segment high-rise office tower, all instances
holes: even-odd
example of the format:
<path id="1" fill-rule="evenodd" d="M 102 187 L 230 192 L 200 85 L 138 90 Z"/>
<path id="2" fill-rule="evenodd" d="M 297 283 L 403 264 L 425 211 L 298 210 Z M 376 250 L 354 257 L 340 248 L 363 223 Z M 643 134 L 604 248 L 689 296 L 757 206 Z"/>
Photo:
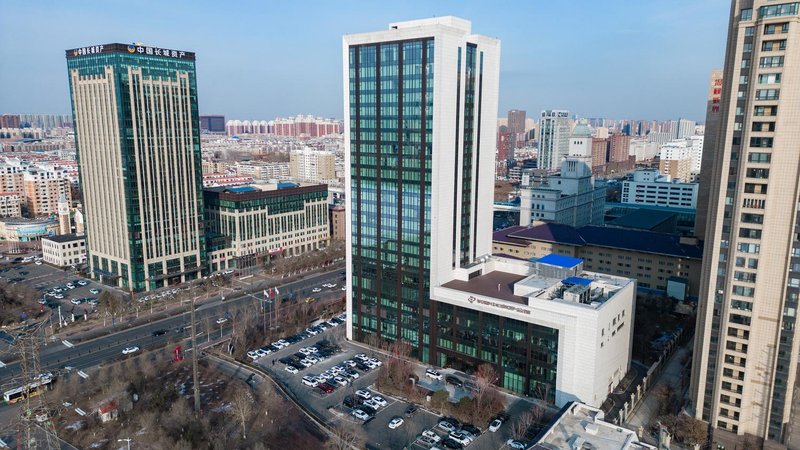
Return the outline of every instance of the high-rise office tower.
<path id="1" fill-rule="evenodd" d="M 106 44 L 75 49 L 66 52 L 85 218 L 87 239 L 88 262 L 93 275 L 107 283 L 136 291 L 153 289 L 166 285 L 198 278 L 206 262 L 203 218 L 200 137 L 194 53 L 140 45 Z"/>
<path id="2" fill-rule="evenodd" d="M 713 162 L 702 171 L 710 170 L 708 212 L 691 385 L 691 406 L 696 417 L 707 421 L 716 429 L 715 440 L 733 439 L 746 434 L 785 444 L 788 424 L 800 421 L 791 411 L 800 345 L 800 333 L 796 333 L 798 302 L 800 295 L 800 227 L 798 201 L 800 177 L 800 49 L 791 46 L 800 44 L 800 9 L 797 2 L 777 4 L 767 0 L 732 0 L 717 131 L 705 149 L 714 153 L 703 160 Z"/>
<path id="3" fill-rule="evenodd" d="M 348 338 L 369 342 L 372 336 L 391 341 L 401 337 L 412 344 L 412 356 L 427 361 L 432 360 L 430 330 L 437 318 L 430 316 L 430 288 L 444 274 L 468 265 L 491 252 L 492 216 L 476 211 L 489 211 L 493 202 L 494 154 L 498 97 L 500 41 L 471 33 L 471 22 L 453 16 L 394 23 L 385 31 L 344 36 L 343 41 L 347 210 L 347 274 L 350 281 L 347 286 Z"/>
<path id="4" fill-rule="evenodd" d="M 556 170 L 560 168 L 562 159 L 567 156 L 569 149 L 570 125 L 569 112 L 561 110 L 547 110 L 541 112 L 539 135 L 538 168 L 549 170 Z"/>
<path id="5" fill-rule="evenodd" d="M 515 148 L 519 147 L 519 142 L 524 139 L 524 135 L 526 127 L 526 111 L 513 109 L 513 110 L 508 111 L 507 117 L 507 123 L 508 130 L 511 134 L 511 143 L 509 159 L 514 159 Z"/>

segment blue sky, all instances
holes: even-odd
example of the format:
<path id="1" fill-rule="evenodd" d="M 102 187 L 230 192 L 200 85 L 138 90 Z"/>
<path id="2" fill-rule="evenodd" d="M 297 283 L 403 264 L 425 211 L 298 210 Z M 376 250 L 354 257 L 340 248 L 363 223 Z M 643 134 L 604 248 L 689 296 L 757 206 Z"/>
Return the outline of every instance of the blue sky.
<path id="1" fill-rule="evenodd" d="M 581 116 L 598 117 L 664 119 L 683 117 L 703 121 L 710 71 L 722 65 L 730 2 L 726 0 L 597 0 L 459 1 L 449 0 L 405 1 L 344 0 L 243 2 L 207 1 L 108 1 L 102 2 L 0 1 L 0 113 L 69 113 L 68 87 L 64 49 L 113 42 L 143 42 L 151 45 L 196 51 L 201 114 L 224 113 L 228 118 L 261 119 L 305 113 L 334 117 L 342 117 L 341 35 L 385 29 L 389 22 L 452 14 L 473 21 L 473 32 L 500 38 L 502 43 L 499 115 L 514 107 L 536 113 L 542 109 L 567 109 Z"/>

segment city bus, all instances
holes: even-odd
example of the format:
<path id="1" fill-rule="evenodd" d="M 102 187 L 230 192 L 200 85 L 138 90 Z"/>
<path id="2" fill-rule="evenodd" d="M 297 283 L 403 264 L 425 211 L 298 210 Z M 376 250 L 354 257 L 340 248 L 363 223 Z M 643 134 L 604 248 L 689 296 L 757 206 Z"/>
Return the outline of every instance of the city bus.
<path id="1" fill-rule="evenodd" d="M 22 386 L 3 392 L 3 402 L 6 404 L 12 404 L 25 399 L 25 398 L 32 397 L 39 395 L 43 390 L 51 388 L 52 384 L 54 380 L 52 374 L 41 374 L 32 382 L 27 384 L 26 386 Z"/>

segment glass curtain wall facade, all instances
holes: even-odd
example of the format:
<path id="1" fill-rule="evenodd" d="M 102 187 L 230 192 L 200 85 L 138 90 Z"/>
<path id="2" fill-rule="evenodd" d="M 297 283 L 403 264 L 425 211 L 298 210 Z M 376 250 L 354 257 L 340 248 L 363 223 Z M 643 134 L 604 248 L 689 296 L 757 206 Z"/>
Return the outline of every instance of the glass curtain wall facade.
<path id="1" fill-rule="evenodd" d="M 437 355 L 433 363 L 441 367 L 452 367 L 460 371 L 473 372 L 484 362 L 496 364 L 501 372 L 498 385 L 516 392 L 554 403 L 558 356 L 558 330 L 480 311 L 435 301 L 436 326 L 434 331 Z"/>
<path id="2" fill-rule="evenodd" d="M 431 182 L 434 41 L 432 37 L 410 40 L 350 46 L 349 51 L 351 186 L 352 277 L 353 315 L 357 340 L 367 342 L 379 338 L 386 341 L 393 341 L 401 337 L 412 344 L 413 357 L 427 361 L 429 350 L 429 322 L 423 311 L 429 307 L 431 222 Z"/>
<path id="3" fill-rule="evenodd" d="M 203 218 L 202 178 L 199 122 L 194 54 L 125 44 L 109 44 L 66 51 L 80 176 L 86 225 L 88 261 L 93 275 L 107 283 L 135 291 L 153 289 L 198 278 L 206 264 Z"/>

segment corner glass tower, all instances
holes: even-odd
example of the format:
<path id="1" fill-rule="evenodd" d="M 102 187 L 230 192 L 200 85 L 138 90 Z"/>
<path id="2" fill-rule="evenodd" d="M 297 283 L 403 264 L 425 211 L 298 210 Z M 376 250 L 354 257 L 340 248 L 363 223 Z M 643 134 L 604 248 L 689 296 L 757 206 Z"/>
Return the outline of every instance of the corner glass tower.
<path id="1" fill-rule="evenodd" d="M 87 258 L 92 276 L 106 283 L 134 291 L 149 290 L 198 278 L 206 264 L 203 218 L 202 176 L 195 63 L 195 55 L 190 52 L 141 45 L 107 44 L 68 50 L 66 54 L 87 237 Z"/>
<path id="2" fill-rule="evenodd" d="M 352 320 L 348 325 L 348 338 L 374 344 L 402 339 L 411 344 L 412 356 L 427 362 L 434 356 L 430 334 L 435 309 L 430 299 L 431 285 L 439 278 L 490 253 L 491 216 L 479 217 L 476 211 L 491 208 L 494 159 L 494 130 L 496 121 L 499 41 L 472 34 L 470 22 L 452 16 L 391 24 L 387 31 L 345 36 L 343 41 L 347 178 L 348 310 Z"/>

